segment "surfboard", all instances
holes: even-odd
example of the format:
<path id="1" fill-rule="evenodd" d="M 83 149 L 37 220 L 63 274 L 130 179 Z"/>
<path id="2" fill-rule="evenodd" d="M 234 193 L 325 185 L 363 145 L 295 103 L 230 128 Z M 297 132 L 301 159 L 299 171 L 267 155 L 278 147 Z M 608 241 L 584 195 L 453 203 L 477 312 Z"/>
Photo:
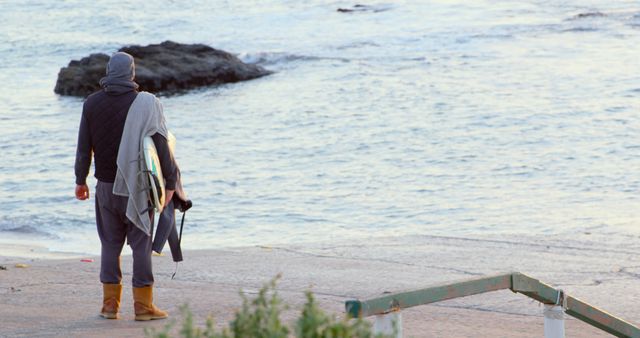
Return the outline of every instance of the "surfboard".
<path id="1" fill-rule="evenodd" d="M 145 166 L 144 171 L 148 179 L 149 187 L 149 198 L 154 209 L 159 213 L 161 213 L 164 207 L 165 201 L 165 179 L 163 175 L 159 158 L 153 139 L 149 135 L 143 138 L 143 148 L 144 162 Z M 174 135 L 170 132 L 168 132 L 167 143 L 172 154 L 174 152 L 176 140 Z"/>
<path id="2" fill-rule="evenodd" d="M 150 136 L 146 136 L 143 140 L 144 168 L 145 175 L 148 181 L 149 189 L 148 193 L 150 201 L 154 209 L 160 213 L 164 207 L 165 197 L 165 182 L 156 148 L 152 138 Z"/>

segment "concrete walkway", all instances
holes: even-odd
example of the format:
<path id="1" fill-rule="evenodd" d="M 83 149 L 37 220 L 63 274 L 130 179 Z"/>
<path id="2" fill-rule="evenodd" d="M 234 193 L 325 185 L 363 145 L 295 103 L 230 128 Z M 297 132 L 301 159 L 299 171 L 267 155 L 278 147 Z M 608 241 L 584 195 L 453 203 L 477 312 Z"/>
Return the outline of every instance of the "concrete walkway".
<path id="1" fill-rule="evenodd" d="M 635 324 L 640 323 L 640 265 L 637 260 L 640 249 L 633 238 L 583 234 L 545 239 L 516 236 L 462 238 L 429 236 L 368 239 L 358 243 L 344 242 L 237 248 L 186 252 L 175 279 L 170 280 L 175 267 L 169 255 L 154 258 L 156 281 L 156 304 L 171 313 L 174 320 L 180 321 L 179 306 L 188 304 L 200 325 L 211 314 L 219 327 L 227 324 L 240 304 L 239 289 L 252 294 L 277 274 L 283 273 L 277 291 L 290 307 L 282 319 L 291 323 L 298 315 L 306 290 L 312 289 L 324 310 L 342 315 L 345 300 L 378 296 L 384 293 L 420 288 L 433 284 L 498 273 L 520 271 L 562 289 L 566 292 Z M 142 337 L 145 327 L 162 327 L 170 321 L 134 322 L 130 286 L 131 257 L 122 257 L 125 285 L 122 306 L 122 320 L 102 320 L 97 315 L 101 305 L 101 286 L 98 281 L 99 257 L 92 263 L 81 262 L 79 258 L 56 260 L 0 256 L 0 264 L 7 270 L 0 270 L 0 337 Z M 541 337 L 543 333 L 542 306 L 528 298 L 508 291 L 490 293 L 422 306 L 403 311 L 404 332 L 406 337 Z M 608 337 L 605 333 L 569 317 L 566 324 L 568 337 Z M 29 268 L 16 268 L 19 263 L 27 263 Z"/>

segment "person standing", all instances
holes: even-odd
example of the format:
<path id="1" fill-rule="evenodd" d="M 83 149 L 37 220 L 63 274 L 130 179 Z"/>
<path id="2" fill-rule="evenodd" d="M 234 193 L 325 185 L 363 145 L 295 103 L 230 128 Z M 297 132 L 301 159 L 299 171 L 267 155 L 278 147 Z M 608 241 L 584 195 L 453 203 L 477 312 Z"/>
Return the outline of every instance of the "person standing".
<path id="1" fill-rule="evenodd" d="M 103 304 L 100 315 L 108 319 L 118 319 L 122 290 L 122 274 L 120 266 L 120 255 L 126 240 L 133 251 L 133 275 L 132 280 L 135 316 L 135 320 L 167 319 L 168 313 L 157 308 L 153 303 L 152 240 L 154 214 L 146 192 L 148 188 L 140 178 L 141 148 L 143 136 L 151 136 L 157 149 L 165 179 L 167 205 L 171 201 L 175 188 L 177 173 L 175 162 L 167 144 L 168 133 L 160 101 L 153 94 L 138 91 L 138 84 L 134 82 L 135 76 L 134 58 L 127 53 L 119 52 L 111 56 L 106 68 L 106 76 L 99 81 L 102 89 L 88 96 L 84 103 L 79 130 L 75 166 L 76 185 L 75 195 L 78 200 L 88 200 L 90 193 L 86 181 L 91 166 L 92 154 L 95 161 L 95 177 L 97 181 L 95 196 L 95 209 L 97 230 L 101 243 L 101 256 L 100 279 L 103 285 Z"/>

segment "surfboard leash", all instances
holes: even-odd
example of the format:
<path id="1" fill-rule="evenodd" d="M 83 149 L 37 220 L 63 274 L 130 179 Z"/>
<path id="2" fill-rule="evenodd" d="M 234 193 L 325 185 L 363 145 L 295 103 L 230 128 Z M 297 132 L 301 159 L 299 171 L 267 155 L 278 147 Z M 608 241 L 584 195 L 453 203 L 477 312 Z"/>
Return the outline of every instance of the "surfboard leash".
<path id="1" fill-rule="evenodd" d="M 181 242 L 183 235 L 183 229 L 185 220 L 186 212 L 192 207 L 192 203 L 191 200 L 187 200 L 181 207 L 182 207 L 182 216 L 179 234 L 178 243 L 178 247 L 181 251 Z M 176 267 L 174 272 L 171 278 L 173 280 L 175 276 L 177 273 L 178 267 L 178 263 L 180 262 L 176 262 Z"/>

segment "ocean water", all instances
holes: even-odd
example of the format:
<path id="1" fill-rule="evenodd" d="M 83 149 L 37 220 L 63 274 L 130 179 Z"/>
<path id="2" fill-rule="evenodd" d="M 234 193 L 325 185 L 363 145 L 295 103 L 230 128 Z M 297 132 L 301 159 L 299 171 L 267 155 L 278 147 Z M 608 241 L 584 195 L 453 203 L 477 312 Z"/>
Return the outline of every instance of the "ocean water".
<path id="1" fill-rule="evenodd" d="M 186 43 L 202 43 L 235 53 L 245 60 L 275 71 L 273 75 L 252 81 L 194 90 L 182 95 L 161 97 L 170 129 L 178 137 L 177 156 L 194 209 L 187 213 L 183 246 L 188 249 L 346 240 L 360 243 L 377 236 L 433 235 L 458 236 L 521 234 L 545 236 L 592 233 L 640 237 L 640 7 L 636 1 L 401 1 L 368 3 L 376 10 L 342 14 L 336 9 L 353 7 L 354 2 L 273 0 L 114 2 L 0 0 L 0 243 L 36 243 L 54 251 L 99 253 L 92 202 L 74 200 L 74 157 L 82 99 L 53 94 L 58 70 L 72 61 L 96 52 L 111 53 L 124 45 L 157 43 L 168 40 Z M 95 178 L 88 181 L 93 193 Z"/>

